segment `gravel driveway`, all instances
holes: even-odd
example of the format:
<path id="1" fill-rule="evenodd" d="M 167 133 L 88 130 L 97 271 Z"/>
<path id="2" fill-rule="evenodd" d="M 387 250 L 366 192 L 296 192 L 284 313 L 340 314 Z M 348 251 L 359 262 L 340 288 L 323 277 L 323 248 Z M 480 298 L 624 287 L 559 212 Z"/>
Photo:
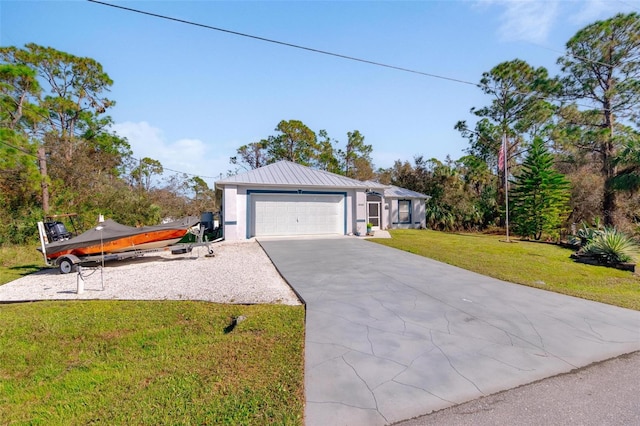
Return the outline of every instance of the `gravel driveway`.
<path id="1" fill-rule="evenodd" d="M 280 275 L 257 242 L 230 243 L 224 242 L 212 245 L 216 257 L 206 257 L 206 247 L 195 248 L 191 254 L 177 255 L 165 253 L 124 261 L 108 262 L 104 268 L 82 268 L 82 273 L 60 274 L 57 269 L 46 269 L 0 286 L 0 302 L 73 299 L 156 300 L 197 300 L 221 303 L 250 304 L 280 304 L 295 305 L 300 304 L 300 300 Z M 77 294 L 78 282 L 84 282 L 84 292 Z"/>

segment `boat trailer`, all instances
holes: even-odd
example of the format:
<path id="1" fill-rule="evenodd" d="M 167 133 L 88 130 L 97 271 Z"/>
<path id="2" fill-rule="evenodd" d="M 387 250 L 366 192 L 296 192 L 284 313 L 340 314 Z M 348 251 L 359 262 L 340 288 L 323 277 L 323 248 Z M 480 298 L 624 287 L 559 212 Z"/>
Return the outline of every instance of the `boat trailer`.
<path id="1" fill-rule="evenodd" d="M 170 251 L 174 255 L 190 253 L 195 247 L 206 247 L 208 252 L 206 256 L 211 258 L 215 255 L 211 245 L 224 239 L 217 229 L 213 229 L 215 237 L 212 241 L 206 238 L 211 235 L 211 231 L 206 224 L 201 223 L 197 230 L 189 230 L 187 234 L 189 240 L 194 240 L 189 242 L 179 243 L 159 248 L 135 249 L 114 253 L 104 253 L 92 255 L 80 256 L 69 254 L 64 255 L 51 260 L 47 259 L 46 246 L 49 240 L 51 241 L 49 226 L 43 222 L 38 222 L 38 229 L 40 237 L 41 249 L 44 259 L 45 265 L 51 267 L 58 267 L 60 274 L 67 274 L 76 270 L 78 266 L 86 266 L 100 264 L 104 267 L 104 262 L 111 261 L 130 259 L 144 256 L 146 254 L 166 252 Z"/>

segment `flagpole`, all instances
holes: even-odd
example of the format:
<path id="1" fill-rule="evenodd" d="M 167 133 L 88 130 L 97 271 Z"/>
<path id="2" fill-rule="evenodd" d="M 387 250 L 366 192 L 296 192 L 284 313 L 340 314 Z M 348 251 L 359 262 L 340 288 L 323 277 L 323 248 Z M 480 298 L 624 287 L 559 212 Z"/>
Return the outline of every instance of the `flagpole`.
<path id="1" fill-rule="evenodd" d="M 510 242 L 509 229 L 509 212 L 508 181 L 508 157 L 507 142 L 507 138 L 506 134 L 503 134 L 502 146 L 503 154 L 503 163 L 504 178 L 505 200 L 505 210 L 506 214 L 505 216 L 506 238 L 506 242 Z"/>

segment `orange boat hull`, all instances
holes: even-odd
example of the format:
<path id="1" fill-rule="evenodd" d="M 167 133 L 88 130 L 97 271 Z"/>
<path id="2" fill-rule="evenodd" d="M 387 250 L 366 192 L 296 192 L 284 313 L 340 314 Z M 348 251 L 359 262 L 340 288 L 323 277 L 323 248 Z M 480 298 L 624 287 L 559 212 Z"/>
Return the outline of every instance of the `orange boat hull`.
<path id="1" fill-rule="evenodd" d="M 151 243 L 159 243 L 166 241 L 166 246 L 171 245 L 183 237 L 188 232 L 184 229 L 168 229 L 166 230 L 161 230 L 124 237 L 119 239 L 88 246 L 61 251 L 53 253 L 47 253 L 48 259 L 54 259 L 65 255 L 72 254 L 78 256 L 97 255 L 95 254 L 132 251 L 149 247 Z M 153 244 L 158 248 L 164 246 L 161 244 Z"/>

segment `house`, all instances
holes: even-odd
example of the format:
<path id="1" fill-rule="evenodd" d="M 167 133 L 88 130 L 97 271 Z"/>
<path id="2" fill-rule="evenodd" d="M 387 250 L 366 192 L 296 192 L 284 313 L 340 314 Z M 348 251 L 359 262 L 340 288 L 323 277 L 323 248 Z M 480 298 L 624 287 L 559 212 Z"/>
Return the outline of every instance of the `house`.
<path id="1" fill-rule="evenodd" d="M 417 228 L 425 226 L 425 201 L 429 196 L 405 189 L 369 181 L 365 182 L 308 167 L 288 161 L 281 161 L 215 182 L 217 194 L 221 199 L 221 208 L 225 240 L 239 240 L 263 236 L 315 235 L 365 235 L 367 223 L 371 223 L 374 230 L 396 228 Z"/>

